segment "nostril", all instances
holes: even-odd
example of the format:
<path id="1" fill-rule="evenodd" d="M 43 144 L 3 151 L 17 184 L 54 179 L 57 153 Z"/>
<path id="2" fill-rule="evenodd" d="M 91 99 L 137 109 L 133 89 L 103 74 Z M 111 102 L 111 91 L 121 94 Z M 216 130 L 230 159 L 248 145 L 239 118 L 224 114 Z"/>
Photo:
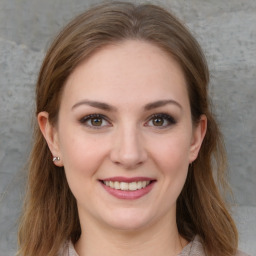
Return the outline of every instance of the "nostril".
<path id="1" fill-rule="evenodd" d="M 131 155 L 127 156 L 122 155 L 116 156 L 111 155 L 111 161 L 116 165 L 121 166 L 126 169 L 130 169 L 137 168 L 139 166 L 144 165 L 142 164 L 146 161 L 143 159 L 142 160 L 140 156 Z"/>
<path id="2" fill-rule="evenodd" d="M 138 131 L 131 128 L 132 130 L 131 129 L 126 127 L 126 130 L 121 132 L 121 133 L 116 135 L 116 140 L 111 149 L 110 156 L 111 161 L 117 165 L 122 166 L 127 169 L 134 168 L 138 166 L 143 164 L 147 158 L 147 153 L 142 142 L 141 141 L 139 137 Z"/>

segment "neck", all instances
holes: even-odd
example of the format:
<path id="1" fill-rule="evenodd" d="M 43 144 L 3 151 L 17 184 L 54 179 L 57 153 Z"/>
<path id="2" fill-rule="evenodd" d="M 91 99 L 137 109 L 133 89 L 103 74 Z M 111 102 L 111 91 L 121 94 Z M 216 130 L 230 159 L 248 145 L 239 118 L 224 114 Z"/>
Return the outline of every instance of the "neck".
<path id="1" fill-rule="evenodd" d="M 131 231 L 127 230 L 120 230 L 107 227 L 97 226 L 95 223 L 87 221 L 84 229 L 82 224 L 82 231 L 81 237 L 75 246 L 75 248 L 79 256 L 111 256 L 117 255 L 128 256 L 132 255 L 135 256 L 156 256 L 154 255 L 163 256 L 174 256 L 181 252 L 182 248 L 186 245 L 187 241 L 180 237 L 177 228 L 176 222 L 172 223 L 170 216 L 166 216 L 161 221 L 161 223 L 157 223 L 153 225 L 136 230 Z"/>

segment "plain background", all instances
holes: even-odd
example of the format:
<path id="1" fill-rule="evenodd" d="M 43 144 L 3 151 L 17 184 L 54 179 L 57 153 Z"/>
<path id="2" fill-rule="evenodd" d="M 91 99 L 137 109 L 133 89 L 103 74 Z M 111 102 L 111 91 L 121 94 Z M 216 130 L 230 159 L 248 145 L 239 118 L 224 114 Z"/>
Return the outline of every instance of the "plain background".
<path id="1" fill-rule="evenodd" d="M 160 3 L 171 10 L 186 23 L 201 44 L 207 56 L 211 73 L 210 93 L 216 110 L 216 114 L 225 137 L 229 163 L 229 179 L 235 195 L 237 206 L 233 207 L 233 213 L 240 232 L 240 248 L 252 255 L 256 255 L 256 247 L 255 243 L 256 233 L 256 102 L 256 0 L 250 0 L 169 0 L 164 1 L 151 1 L 151 3 Z M 10 256 L 15 254 L 17 225 L 24 194 L 26 163 L 29 154 L 32 135 L 32 122 L 34 102 L 34 91 L 36 78 L 46 50 L 52 40 L 61 27 L 68 22 L 71 18 L 80 13 L 91 5 L 103 1 L 87 0 L 0 0 L 0 256 Z"/>

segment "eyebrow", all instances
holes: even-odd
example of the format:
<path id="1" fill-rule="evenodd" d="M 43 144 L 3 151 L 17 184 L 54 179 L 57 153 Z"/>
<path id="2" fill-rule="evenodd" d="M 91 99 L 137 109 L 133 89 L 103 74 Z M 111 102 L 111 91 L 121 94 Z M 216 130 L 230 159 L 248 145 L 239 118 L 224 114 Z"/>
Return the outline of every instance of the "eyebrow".
<path id="1" fill-rule="evenodd" d="M 113 106 L 110 105 L 106 103 L 95 101 L 87 100 L 83 100 L 79 102 L 72 106 L 72 110 L 77 107 L 83 105 L 87 105 L 97 108 L 108 111 L 116 111 L 117 109 Z"/>
<path id="2" fill-rule="evenodd" d="M 181 109 L 182 109 L 182 107 L 177 101 L 173 100 L 160 100 L 158 101 L 146 104 L 144 108 L 144 109 L 148 111 L 149 110 L 160 107 L 164 106 L 168 104 L 173 104 L 177 106 Z"/>
<path id="3" fill-rule="evenodd" d="M 117 111 L 117 108 L 106 103 L 96 101 L 86 100 L 82 100 L 72 106 L 72 110 L 82 105 L 87 105 L 104 110 L 114 112 L 112 111 Z M 161 100 L 150 103 L 149 103 L 144 106 L 144 110 L 148 111 L 154 109 L 154 108 L 158 108 L 169 104 L 173 104 L 177 106 L 181 109 L 182 109 L 182 107 L 177 101 L 173 100 Z"/>

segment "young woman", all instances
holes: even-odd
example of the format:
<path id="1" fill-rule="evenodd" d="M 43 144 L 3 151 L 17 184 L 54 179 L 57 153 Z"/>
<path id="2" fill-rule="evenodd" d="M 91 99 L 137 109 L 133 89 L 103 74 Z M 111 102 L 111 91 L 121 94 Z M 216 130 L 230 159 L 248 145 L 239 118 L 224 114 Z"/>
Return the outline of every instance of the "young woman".
<path id="1" fill-rule="evenodd" d="M 27 195 L 19 233 L 20 255 L 29 256 L 62 255 L 78 256 L 117 255 L 156 255 L 160 256 L 189 255 L 227 256 L 244 255 L 237 251 L 237 230 L 216 185 L 220 184 L 225 190 L 225 155 L 221 135 L 210 109 L 207 92 L 209 77 L 206 61 L 197 42 L 183 25 L 171 14 L 159 7 L 152 5 L 134 5 L 130 3 L 116 2 L 95 7 L 82 14 L 67 25 L 52 44 L 44 60 L 38 80 L 36 92 L 36 114 L 38 123 L 35 127 L 34 146 L 31 153 Z"/>

